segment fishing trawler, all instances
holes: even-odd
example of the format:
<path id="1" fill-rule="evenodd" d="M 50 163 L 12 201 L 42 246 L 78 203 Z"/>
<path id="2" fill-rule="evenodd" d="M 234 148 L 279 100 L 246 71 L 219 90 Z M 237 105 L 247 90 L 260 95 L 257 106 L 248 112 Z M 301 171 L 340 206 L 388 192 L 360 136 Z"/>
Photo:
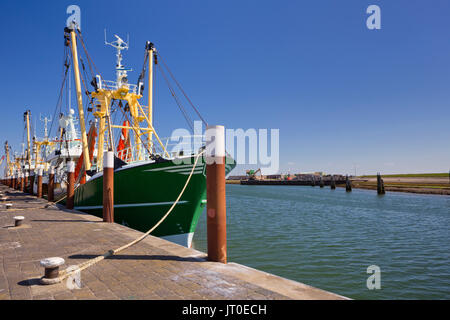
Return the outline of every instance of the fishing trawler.
<path id="1" fill-rule="evenodd" d="M 104 80 L 96 68 L 88 52 L 79 29 L 74 24 L 72 28 L 65 28 L 64 33 L 65 45 L 64 76 L 61 93 L 67 85 L 66 81 L 69 69 L 74 72 L 78 117 L 75 117 L 75 112 L 70 106 L 67 113 L 60 112 L 58 137 L 52 140 L 47 138 L 45 154 L 41 152 L 41 161 L 36 153 L 35 162 L 30 170 L 50 169 L 55 172 L 55 197 L 64 203 L 67 184 L 65 172 L 69 162 L 76 162 L 75 175 L 74 208 L 78 210 L 102 217 L 103 207 L 103 156 L 105 150 L 114 151 L 114 222 L 145 232 L 154 226 L 174 203 L 190 176 L 188 184 L 170 215 L 151 234 L 185 246 L 190 247 L 198 220 L 206 205 L 206 165 L 203 159 L 204 137 L 193 136 L 192 140 L 200 141 L 200 145 L 177 147 L 169 150 L 170 138 L 160 139 L 153 125 L 153 70 L 155 65 L 164 72 L 158 61 L 159 53 L 151 42 L 147 42 L 145 48 L 144 66 L 136 84 L 129 84 L 128 73 L 132 69 L 126 69 L 122 64 L 122 51 L 128 49 L 128 44 L 117 35 L 115 41 L 108 43 L 105 36 L 105 44 L 116 49 L 115 81 Z M 226 175 L 235 167 L 235 161 L 227 155 L 226 160 Z M 144 95 L 144 85 L 146 72 L 148 106 L 141 105 L 140 101 Z M 121 112 L 124 120 L 119 123 L 113 123 L 111 114 L 115 112 Z M 78 47 L 81 42 L 84 52 L 84 60 L 79 56 Z M 86 126 L 88 116 L 94 117 L 89 123 L 90 127 L 87 133 Z M 168 81 L 172 96 L 179 102 Z M 44 172 L 44 185 L 49 181 Z M 87 96 L 83 106 L 83 90 Z M 192 101 L 182 92 L 194 109 Z M 62 98 L 57 107 L 61 111 Z M 179 85 L 169 70 L 171 76 L 179 87 Z M 89 83 L 92 87 L 91 92 L 87 87 Z M 90 82 L 87 75 L 91 71 Z M 118 137 L 116 144 L 114 136 Z M 36 139 L 35 145 L 40 145 Z"/>

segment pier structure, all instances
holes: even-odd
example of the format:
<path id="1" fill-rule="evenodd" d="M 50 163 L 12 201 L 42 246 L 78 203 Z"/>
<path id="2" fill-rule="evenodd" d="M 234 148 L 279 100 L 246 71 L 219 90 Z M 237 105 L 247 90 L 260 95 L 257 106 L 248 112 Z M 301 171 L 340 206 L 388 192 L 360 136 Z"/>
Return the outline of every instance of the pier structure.
<path id="1" fill-rule="evenodd" d="M 351 181 L 348 176 L 347 174 L 346 179 L 346 192 L 351 192 L 352 190 L 352 185 Z"/>
<path id="2" fill-rule="evenodd" d="M 7 210 L 4 204 L 0 203 L 0 300 L 34 299 L 38 300 L 97 299 L 219 299 L 223 300 L 246 299 L 348 299 L 345 297 L 235 263 L 229 261 L 227 264 L 209 261 L 205 253 L 170 242 L 150 235 L 137 244 L 118 254 L 113 255 L 59 283 L 51 285 L 43 285 L 40 280 L 46 275 L 51 277 L 57 271 L 61 273 L 91 259 L 102 255 L 109 250 L 123 245 L 141 236 L 141 232 L 116 223 L 104 223 L 103 219 L 58 205 L 48 206 L 46 200 L 0 185 L 0 192 L 8 196 L 8 205 L 14 204 L 13 208 Z M 18 226 L 15 221 L 20 221 Z"/>
<path id="3" fill-rule="evenodd" d="M 385 194 L 384 182 L 382 178 L 381 179 L 381 174 L 379 173 L 377 173 L 377 192 L 380 196 L 381 195 Z"/>

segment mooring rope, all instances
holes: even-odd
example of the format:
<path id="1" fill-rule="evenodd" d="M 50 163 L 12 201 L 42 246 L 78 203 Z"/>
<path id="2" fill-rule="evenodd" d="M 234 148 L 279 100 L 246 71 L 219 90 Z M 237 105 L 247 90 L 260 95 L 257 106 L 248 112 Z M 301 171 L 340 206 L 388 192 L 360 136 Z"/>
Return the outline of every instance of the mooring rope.
<path id="1" fill-rule="evenodd" d="M 65 270 L 60 273 L 59 277 L 52 279 L 42 278 L 41 281 L 45 284 L 53 284 L 58 283 L 62 281 L 66 278 L 87 268 L 99 262 L 124 250 L 132 246 L 146 238 L 149 234 L 153 231 L 165 220 L 175 207 L 178 203 L 189 183 L 196 167 L 200 156 L 206 151 L 204 150 L 197 154 L 196 158 L 191 171 L 180 193 L 177 198 L 169 209 L 165 214 L 154 226 L 141 236 L 125 245 L 116 249 L 112 249 L 108 251 L 102 255 L 79 264 L 75 266 L 76 268 L 69 271 Z"/>

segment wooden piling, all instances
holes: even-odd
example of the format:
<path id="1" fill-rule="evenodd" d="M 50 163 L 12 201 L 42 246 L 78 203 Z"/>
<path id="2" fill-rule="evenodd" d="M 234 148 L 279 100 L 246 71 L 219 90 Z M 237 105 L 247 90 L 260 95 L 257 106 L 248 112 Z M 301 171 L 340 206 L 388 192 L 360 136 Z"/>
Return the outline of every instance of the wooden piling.
<path id="1" fill-rule="evenodd" d="M 13 180 L 13 184 L 12 188 L 17 189 L 17 173 L 14 173 Z"/>
<path id="2" fill-rule="evenodd" d="M 350 180 L 347 174 L 346 179 L 346 192 L 351 192 L 352 190 L 352 185 Z"/>
<path id="3" fill-rule="evenodd" d="M 380 196 L 381 195 L 385 194 L 384 182 L 382 178 L 381 179 L 381 174 L 379 173 L 377 173 L 377 192 Z"/>
<path id="4" fill-rule="evenodd" d="M 105 151 L 103 158 L 103 221 L 105 222 L 114 223 L 114 151 Z"/>
<path id="5" fill-rule="evenodd" d="M 29 191 L 28 193 L 32 195 L 34 194 L 34 190 L 32 189 L 34 189 L 35 173 L 36 172 L 32 171 L 30 173 L 30 180 Z"/>
<path id="6" fill-rule="evenodd" d="M 42 189 L 42 182 L 43 168 L 41 167 L 38 168 L 37 185 L 37 196 L 38 198 L 42 198 L 43 194 Z"/>
<path id="7" fill-rule="evenodd" d="M 226 217 L 226 195 L 225 172 L 225 139 L 223 126 L 208 126 L 206 132 L 206 155 L 207 209 L 207 236 L 208 260 L 223 263 L 227 263 Z"/>
<path id="8" fill-rule="evenodd" d="M 67 189 L 66 208 L 69 209 L 73 209 L 74 207 L 74 187 L 75 179 L 74 175 L 75 169 L 75 165 L 74 161 L 70 161 L 68 162 L 67 163 L 67 182 L 68 180 Z"/>
<path id="9" fill-rule="evenodd" d="M 22 191 L 23 193 L 24 189 L 25 181 L 24 173 L 22 173 L 20 174 L 21 178 L 20 187 L 20 191 Z"/>
<path id="10" fill-rule="evenodd" d="M 325 186 L 323 178 L 321 175 L 320 179 L 320 183 L 319 184 L 320 188 L 324 188 L 324 184 Z"/>
<path id="11" fill-rule="evenodd" d="M 336 189 L 336 184 L 335 182 L 334 175 L 331 175 L 330 188 L 331 189 L 333 190 Z"/>
<path id="12" fill-rule="evenodd" d="M 52 202 L 54 199 L 54 176 L 55 170 L 53 166 L 51 166 L 49 172 L 48 189 L 48 193 L 47 198 L 49 202 Z"/>
<path id="13" fill-rule="evenodd" d="M 25 171 L 24 176 L 24 192 L 27 193 L 28 193 L 28 189 L 29 175 L 28 171 Z"/>

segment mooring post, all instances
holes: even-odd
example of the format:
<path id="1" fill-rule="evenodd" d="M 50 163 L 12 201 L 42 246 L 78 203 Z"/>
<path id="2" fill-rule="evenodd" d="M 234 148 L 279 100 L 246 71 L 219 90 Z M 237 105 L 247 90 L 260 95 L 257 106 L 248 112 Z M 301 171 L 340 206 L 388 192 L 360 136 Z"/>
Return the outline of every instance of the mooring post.
<path id="1" fill-rule="evenodd" d="M 75 169 L 75 162 L 71 160 L 67 162 L 67 181 L 68 181 L 67 185 L 67 189 L 66 208 L 69 209 L 73 209 L 74 207 L 74 187 L 75 179 L 74 175 Z"/>
<path id="2" fill-rule="evenodd" d="M 206 172 L 207 194 L 207 236 L 208 260 L 223 263 L 227 263 L 226 217 L 226 193 L 225 170 L 225 130 L 223 126 L 207 126 L 206 133 Z"/>
<path id="3" fill-rule="evenodd" d="M 324 186 L 324 181 L 322 176 L 320 176 L 320 183 L 319 184 L 320 188 L 323 188 Z"/>
<path id="4" fill-rule="evenodd" d="M 352 185 L 350 180 L 347 174 L 346 179 L 346 190 L 347 192 L 351 192 L 352 190 Z"/>
<path id="5" fill-rule="evenodd" d="M 17 189 L 17 172 L 14 172 L 13 181 L 13 188 L 16 189 Z"/>
<path id="6" fill-rule="evenodd" d="M 381 174 L 379 173 L 377 173 L 377 193 L 380 195 L 385 194 L 384 182 L 382 178 L 381 179 Z"/>
<path id="7" fill-rule="evenodd" d="M 14 219 L 15 223 L 15 227 L 17 227 L 21 226 L 23 221 L 25 218 L 22 216 L 15 216 Z"/>
<path id="8" fill-rule="evenodd" d="M 43 278 L 40 279 L 42 283 L 44 279 L 44 285 L 45 283 L 45 279 L 54 279 L 58 277 L 59 275 L 59 267 L 65 263 L 65 259 L 58 257 L 50 257 L 52 258 L 47 258 L 40 261 L 40 265 L 45 268 L 45 274 Z"/>
<path id="9" fill-rule="evenodd" d="M 379 172 L 377 174 L 377 194 L 380 194 L 378 195 L 382 194 L 381 178 L 381 176 Z"/>
<path id="10" fill-rule="evenodd" d="M 55 170 L 53 166 L 51 166 L 49 170 L 48 187 L 47 201 L 52 202 L 54 198 L 54 180 Z"/>
<path id="11" fill-rule="evenodd" d="M 29 175 L 28 171 L 25 171 L 24 176 L 24 192 L 27 193 L 28 193 L 28 182 L 29 178 L 28 180 Z"/>
<path id="12" fill-rule="evenodd" d="M 114 223 L 114 151 L 105 151 L 103 158 L 103 221 L 105 222 Z"/>
<path id="13" fill-rule="evenodd" d="M 35 171 L 33 170 L 31 171 L 30 172 L 30 179 L 29 194 L 33 195 L 34 193 L 34 187 L 35 175 Z"/>
<path id="14" fill-rule="evenodd" d="M 330 188 L 331 189 L 333 190 L 336 189 L 336 184 L 335 182 L 334 175 L 331 175 Z"/>
<path id="15" fill-rule="evenodd" d="M 22 191 L 23 193 L 24 189 L 25 181 L 25 177 L 23 172 L 21 172 L 21 178 L 20 191 Z"/>
<path id="16" fill-rule="evenodd" d="M 40 165 L 38 168 L 37 186 L 37 196 L 38 198 L 42 198 L 43 194 L 42 189 L 42 181 L 43 169 Z"/>

